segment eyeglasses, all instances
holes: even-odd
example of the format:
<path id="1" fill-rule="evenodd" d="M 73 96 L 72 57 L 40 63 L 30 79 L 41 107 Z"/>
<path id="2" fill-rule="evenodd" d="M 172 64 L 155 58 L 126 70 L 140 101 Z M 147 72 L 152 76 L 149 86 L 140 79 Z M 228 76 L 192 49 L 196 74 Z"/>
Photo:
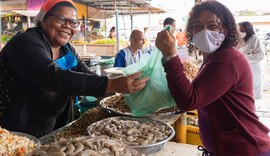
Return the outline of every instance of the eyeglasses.
<path id="1" fill-rule="evenodd" d="M 57 19 L 57 23 L 60 24 L 64 25 L 65 23 L 66 25 L 67 21 L 72 28 L 77 28 L 80 24 L 81 23 L 77 20 L 73 19 L 68 19 L 62 16 L 56 15 L 51 15 L 49 16 L 53 16 Z"/>
<path id="2" fill-rule="evenodd" d="M 221 25 L 219 23 L 215 22 L 211 22 L 209 23 L 204 25 L 204 24 L 199 23 L 195 23 L 193 26 L 193 28 L 195 32 L 199 32 L 204 29 L 205 29 L 205 28 L 209 30 L 216 31 L 221 29 Z"/>

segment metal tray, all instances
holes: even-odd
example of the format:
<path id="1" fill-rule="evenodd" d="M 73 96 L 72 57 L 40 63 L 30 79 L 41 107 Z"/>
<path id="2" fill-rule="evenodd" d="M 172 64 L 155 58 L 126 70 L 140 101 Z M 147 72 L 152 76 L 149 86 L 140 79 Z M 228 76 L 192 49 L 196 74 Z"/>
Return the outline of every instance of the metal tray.
<path id="1" fill-rule="evenodd" d="M 175 122 L 183 111 L 179 110 L 174 111 L 170 112 L 148 114 L 143 116 L 139 116 L 142 117 L 151 118 L 157 120 L 170 124 Z M 118 95 L 114 95 L 112 96 L 111 96 L 104 98 L 100 101 L 100 106 L 104 109 L 111 113 L 115 113 L 115 114 L 127 116 L 134 117 L 134 115 L 130 112 L 123 112 L 114 108 L 108 107 L 109 106 L 105 103 L 108 103 L 108 100 L 114 96 L 116 96 Z"/>
<path id="2" fill-rule="evenodd" d="M 36 137 L 29 134 L 24 133 L 20 132 L 16 132 L 12 131 L 10 132 L 16 135 L 21 136 L 22 136 L 27 138 L 35 143 L 38 148 L 41 144 L 40 142 Z"/>
<path id="3" fill-rule="evenodd" d="M 133 149 L 137 149 L 136 150 L 143 154 L 148 154 L 156 152 L 160 150 L 164 147 L 165 143 L 173 138 L 175 134 L 175 130 L 168 124 L 161 121 L 147 118 L 143 118 L 123 116 L 118 116 L 116 117 L 112 117 L 101 120 L 94 123 L 93 123 L 87 127 L 87 131 L 90 136 L 91 136 L 91 132 L 89 130 L 90 126 L 99 122 L 103 122 L 101 121 L 112 119 L 112 118 L 120 120 L 129 120 L 141 122 L 141 123 L 146 122 L 156 122 L 162 125 L 164 125 L 171 130 L 171 135 L 165 139 L 159 142 L 151 144 L 145 145 L 135 145 L 133 146 L 129 145 L 127 146 Z"/>

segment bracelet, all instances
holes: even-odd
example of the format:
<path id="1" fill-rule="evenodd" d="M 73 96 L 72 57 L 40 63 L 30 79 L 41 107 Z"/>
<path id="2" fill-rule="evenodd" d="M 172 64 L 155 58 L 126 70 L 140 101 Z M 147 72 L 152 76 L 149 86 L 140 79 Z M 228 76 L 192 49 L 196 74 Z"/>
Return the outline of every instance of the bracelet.
<path id="1" fill-rule="evenodd" d="M 167 56 L 163 56 L 161 60 L 162 64 L 163 64 L 173 58 L 177 56 L 177 54 L 173 54 L 175 55 Z"/>

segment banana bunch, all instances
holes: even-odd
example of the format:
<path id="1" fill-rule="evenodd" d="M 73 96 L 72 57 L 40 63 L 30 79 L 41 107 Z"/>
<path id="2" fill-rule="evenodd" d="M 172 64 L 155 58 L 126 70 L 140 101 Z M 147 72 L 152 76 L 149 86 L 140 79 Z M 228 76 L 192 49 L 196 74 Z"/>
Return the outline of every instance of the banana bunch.
<path id="1" fill-rule="evenodd" d="M 9 35 L 2 35 L 0 39 L 0 42 L 6 43 L 7 42 L 13 37 Z"/>
<path id="2" fill-rule="evenodd" d="M 103 38 L 105 39 L 98 39 L 90 43 L 95 44 L 106 44 L 113 45 L 117 43 L 117 42 L 116 38 L 111 38 L 113 39 L 107 38 Z M 124 40 L 120 40 L 119 42 L 120 44 L 124 44 L 126 42 Z"/>
<path id="3" fill-rule="evenodd" d="M 73 40 L 72 43 L 73 44 L 87 44 L 89 42 L 77 40 Z"/>
<path id="4" fill-rule="evenodd" d="M 93 44 L 116 44 L 116 39 L 115 38 L 111 39 L 106 38 L 102 39 L 98 39 L 93 42 Z"/>

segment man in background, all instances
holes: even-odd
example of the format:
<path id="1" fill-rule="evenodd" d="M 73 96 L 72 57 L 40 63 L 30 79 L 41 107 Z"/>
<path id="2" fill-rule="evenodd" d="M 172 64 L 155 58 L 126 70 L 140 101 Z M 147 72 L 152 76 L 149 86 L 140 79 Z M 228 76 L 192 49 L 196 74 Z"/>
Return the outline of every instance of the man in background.
<path id="1" fill-rule="evenodd" d="M 144 53 L 148 53 L 148 51 L 142 49 L 145 42 L 144 35 L 142 31 L 136 29 L 132 31 L 129 41 L 130 41 L 130 45 L 125 48 L 120 50 L 116 55 L 115 60 L 114 67 L 125 67 L 129 65 L 133 64 L 140 61 L 141 58 Z"/>
<path id="2" fill-rule="evenodd" d="M 170 17 L 169 17 L 165 19 L 163 23 L 164 28 L 166 25 L 171 25 L 172 26 L 172 30 L 171 33 L 174 34 L 176 30 L 176 23 L 175 19 L 174 19 Z"/>

